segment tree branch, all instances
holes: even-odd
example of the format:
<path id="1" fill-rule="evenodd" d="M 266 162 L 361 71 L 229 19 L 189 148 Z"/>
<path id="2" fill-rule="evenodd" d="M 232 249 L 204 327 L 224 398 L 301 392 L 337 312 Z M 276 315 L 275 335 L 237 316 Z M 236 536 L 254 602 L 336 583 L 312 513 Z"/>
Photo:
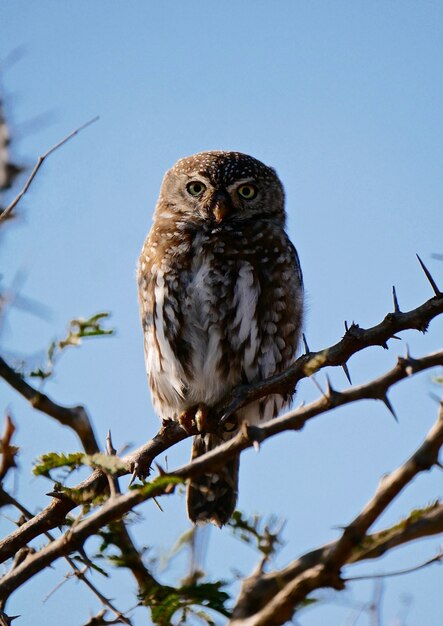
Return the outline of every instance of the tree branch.
<path id="1" fill-rule="evenodd" d="M 0 376 L 31 404 L 32 407 L 44 413 L 53 418 L 63 425 L 68 426 L 77 434 L 86 453 L 92 454 L 99 451 L 99 447 L 90 421 L 84 406 L 67 407 L 57 404 L 44 394 L 41 393 L 31 386 L 21 375 L 16 372 L 0 357 Z"/>
<path id="2" fill-rule="evenodd" d="M 167 481 L 179 478 L 184 480 L 215 470 L 243 450 L 276 434 L 289 430 L 298 430 L 310 419 L 316 415 L 356 400 L 371 398 L 384 398 L 389 387 L 412 374 L 437 365 L 443 365 L 443 350 L 419 359 L 399 359 L 397 365 L 384 375 L 366 384 L 340 392 L 333 391 L 310 404 L 264 424 L 261 428 L 244 425 L 234 438 L 210 452 L 169 474 L 164 475 L 146 487 L 112 497 L 98 510 L 72 528 L 59 539 L 46 546 L 4 577 L 0 584 L 0 598 L 7 596 L 16 588 L 59 557 L 79 548 L 88 537 L 113 520 L 119 519 L 132 508 L 145 501 L 173 491 Z M 420 449 L 406 464 L 383 481 L 377 493 L 364 510 L 345 531 L 342 537 L 329 550 L 325 564 L 312 568 L 301 574 L 289 586 L 289 597 L 284 604 L 293 608 L 302 594 L 320 586 L 340 586 L 340 581 L 337 569 L 349 559 L 353 550 L 363 539 L 368 528 L 407 483 L 419 472 L 429 468 L 435 463 L 439 448 L 443 440 L 443 419 L 440 419 Z M 47 528 L 54 524 L 54 516 L 60 524 L 60 510 L 76 506 L 62 491 L 42 513 L 30 532 L 30 527 L 24 530 L 19 529 L 3 542 L 0 549 L 3 559 L 14 546 L 14 552 L 23 545 L 24 538 L 28 541 L 39 534 L 43 524 Z M 95 471 L 89 479 L 89 487 L 94 487 L 93 480 L 101 480 L 106 484 L 104 477 Z M 134 463 L 135 454 L 126 456 L 124 460 L 128 466 Z M 61 509 L 57 508 L 57 500 L 62 504 Z M 87 481 L 83 481 L 82 489 Z"/>
<path id="3" fill-rule="evenodd" d="M 245 601 L 239 598 L 230 626 L 279 626 L 289 620 L 297 606 L 312 591 L 325 586 L 343 590 L 345 582 L 341 577 L 341 568 L 351 561 L 353 552 L 364 542 L 368 530 L 400 492 L 418 473 L 431 469 L 438 461 L 438 455 L 443 442 L 443 403 L 441 403 L 438 419 L 417 451 L 402 465 L 396 470 L 382 479 L 374 495 L 364 508 L 344 530 L 341 536 L 337 541 L 303 556 L 291 566 L 292 577 L 282 588 L 282 580 L 275 574 L 280 584 L 280 591 L 273 596 L 258 612 L 255 604 L 254 614 L 244 616 Z M 365 558 L 362 553 L 360 559 Z"/>
<path id="4" fill-rule="evenodd" d="M 283 569 L 268 573 L 263 573 L 260 568 L 243 581 L 241 590 L 235 606 L 233 615 L 234 625 L 238 620 L 238 626 L 246 626 L 246 618 L 252 616 L 274 598 L 276 594 L 308 568 L 320 564 L 336 541 L 334 541 L 301 556 Z M 350 565 L 354 563 L 377 558 L 394 548 L 421 538 L 443 533 L 443 503 L 437 503 L 418 513 L 414 511 L 410 517 L 394 526 L 371 534 L 367 534 L 359 546 L 355 548 L 346 564 Z"/>
<path id="5" fill-rule="evenodd" d="M 59 148 L 84 129 L 98 120 L 99 116 L 96 116 L 73 131 L 53 146 L 38 158 L 37 162 L 32 172 L 21 191 L 11 203 L 0 214 L 0 223 L 8 218 L 23 196 L 25 195 L 29 188 L 38 171 L 47 157 L 49 156 Z"/>
<path id="6" fill-rule="evenodd" d="M 332 346 L 316 352 L 308 352 L 300 357 L 286 370 L 265 380 L 251 385 L 238 387 L 216 407 L 215 413 L 225 421 L 232 415 L 239 409 L 252 401 L 274 393 L 278 393 L 292 395 L 296 385 L 300 380 L 328 366 L 339 366 L 344 367 L 347 373 L 347 361 L 354 354 L 370 346 L 380 346 L 386 349 L 388 340 L 401 331 L 412 329 L 426 332 L 431 320 L 443 313 L 443 293 L 439 294 L 413 310 L 406 312 L 398 310 L 387 314 L 379 324 L 367 329 L 361 328 L 356 324 L 346 327 L 346 331 L 341 341 Z M 394 308 L 398 309 L 398 303 L 395 298 Z"/>

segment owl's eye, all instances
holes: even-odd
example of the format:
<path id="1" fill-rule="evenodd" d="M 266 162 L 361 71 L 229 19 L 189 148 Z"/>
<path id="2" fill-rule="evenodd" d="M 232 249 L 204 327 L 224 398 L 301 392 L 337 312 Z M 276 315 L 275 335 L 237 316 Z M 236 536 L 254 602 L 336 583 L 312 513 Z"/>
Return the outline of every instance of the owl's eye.
<path id="1" fill-rule="evenodd" d="M 238 194 L 243 198 L 248 200 L 252 199 L 256 196 L 257 192 L 257 190 L 255 186 L 251 184 L 242 184 L 237 190 Z"/>
<path id="2" fill-rule="evenodd" d="M 206 186 L 201 182 L 197 181 L 193 181 L 188 184 L 186 188 L 189 194 L 195 197 L 199 196 L 206 190 Z"/>

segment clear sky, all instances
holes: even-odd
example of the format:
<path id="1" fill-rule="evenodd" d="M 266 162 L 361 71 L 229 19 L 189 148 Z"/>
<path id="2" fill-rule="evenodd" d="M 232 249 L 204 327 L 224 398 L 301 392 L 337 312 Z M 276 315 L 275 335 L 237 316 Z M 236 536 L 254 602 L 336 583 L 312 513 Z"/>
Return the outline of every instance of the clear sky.
<path id="1" fill-rule="evenodd" d="M 5 57 L 18 46 L 25 47 L 22 59 L 3 73 L 3 89 L 17 138 L 16 154 L 30 164 L 52 144 L 96 114 L 101 120 L 48 159 L 18 211 L 19 219 L 1 235 L 0 262 L 5 284 L 10 284 L 19 269 L 27 276 L 21 294 L 50 306 L 51 317 L 44 320 L 17 309 L 11 310 L 1 336 L 2 350 L 10 359 L 24 357 L 37 364 L 51 338 L 64 335 L 69 319 L 110 309 L 117 336 L 89 343 L 61 358 L 55 378 L 45 388 L 59 403 L 87 405 L 101 441 L 110 427 L 116 447 L 144 442 L 158 427 L 146 386 L 135 280 L 136 259 L 149 226 L 163 174 L 178 158 L 204 149 L 235 149 L 251 154 L 276 168 L 286 188 L 290 235 L 299 252 L 306 282 L 308 309 L 305 329 L 311 349 L 320 349 L 340 339 L 345 319 L 367 326 L 378 323 L 392 307 L 390 289 L 395 283 L 402 308 L 413 308 L 432 295 L 414 257 L 418 251 L 443 286 L 443 264 L 430 255 L 443 252 L 443 4 L 438 1 L 231 1 L 46 1 L 3 0 L 0 4 L 0 57 Z M 381 475 L 393 469 L 413 451 L 436 416 L 430 373 L 396 388 L 390 395 L 401 420 L 396 424 L 382 406 L 368 402 L 317 419 L 301 433 L 287 434 L 266 443 L 259 455 L 248 451 L 241 459 L 240 509 L 287 518 L 284 547 L 275 563 L 281 566 L 301 553 L 337 536 L 335 528 L 349 521 L 373 493 Z M 2 383 L 0 408 L 9 407 L 19 426 L 17 441 L 23 450 L 16 488 L 38 509 L 46 504 L 47 481 L 29 478 L 32 459 L 45 450 L 77 451 L 76 438 L 43 415 L 36 415 Z M 98 607 L 91 595 L 72 580 L 43 604 L 42 599 L 68 569 L 63 564 L 35 579 L 10 602 L 10 613 L 23 615 L 19 623 L 76 626 Z M 385 586 L 382 626 L 399 624 L 406 598 L 411 598 L 407 626 L 440 626 L 443 613 L 441 568 L 433 567 L 410 576 L 390 579 Z M 148 503 L 135 530 L 138 542 L 165 548 L 187 527 L 184 498 L 163 500 L 164 514 Z M 299 615 L 301 626 L 341 626 L 350 622 L 352 608 L 370 599 L 374 583 L 355 583 L 343 596 L 325 591 L 322 604 Z M 214 577 L 232 578 L 232 570 L 250 573 L 257 557 L 223 531 L 212 530 L 204 565 Z M 383 525 L 398 521 L 413 506 L 424 506 L 441 494 L 441 472 L 420 477 L 384 515 Z M 374 348 L 354 357 L 349 364 L 354 383 L 364 382 L 390 368 L 406 343 L 393 342 L 390 352 Z M 410 567 L 434 555 L 440 542 L 434 538 L 358 569 L 359 574 Z M 441 348 L 443 320 L 432 323 L 428 334 L 403 333 L 414 355 Z M 131 605 L 132 581 L 118 572 L 104 587 L 123 609 Z M 169 469 L 188 459 L 190 441 L 168 452 Z M 313 399 L 318 393 L 311 381 L 302 383 L 296 401 Z M 338 389 L 347 385 L 341 370 L 329 373 Z M 173 581 L 182 564 L 178 561 L 163 579 Z M 142 610 L 134 623 L 147 624 Z M 356 625 L 369 624 L 364 615 Z"/>

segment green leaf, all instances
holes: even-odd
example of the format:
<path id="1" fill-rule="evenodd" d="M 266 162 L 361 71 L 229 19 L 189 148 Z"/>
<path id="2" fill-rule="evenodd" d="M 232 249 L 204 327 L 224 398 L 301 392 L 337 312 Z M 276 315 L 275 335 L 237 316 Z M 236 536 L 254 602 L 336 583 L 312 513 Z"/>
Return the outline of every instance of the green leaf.
<path id="1" fill-rule="evenodd" d="M 177 485 L 181 484 L 185 481 L 183 479 L 177 476 L 166 474 L 156 477 L 153 481 L 146 482 L 141 485 L 132 485 L 130 489 L 139 491 L 145 496 L 149 496 L 160 488 L 161 489 L 170 486 L 173 488 Z"/>
<path id="2" fill-rule="evenodd" d="M 50 477 L 50 471 L 57 468 L 66 467 L 72 470 L 76 469 L 84 464 L 84 460 L 85 454 L 80 452 L 68 454 L 60 454 L 53 452 L 52 452 L 41 455 L 38 459 L 33 469 L 33 473 L 37 476 L 41 475 Z"/>
<path id="3" fill-rule="evenodd" d="M 197 583 L 190 585 L 185 585 L 177 588 L 159 585 L 150 590 L 145 596 L 141 598 L 144 605 L 151 607 L 151 612 L 152 620 L 156 626 L 170 626 L 175 613 L 192 607 L 197 606 L 216 611 L 226 617 L 230 617 L 231 613 L 226 606 L 231 597 L 221 588 L 227 584 L 222 581 L 213 583 Z M 200 612 L 200 618 L 205 613 Z M 211 625 L 211 620 L 206 623 Z"/>
<path id="4" fill-rule="evenodd" d="M 47 348 L 46 355 L 47 361 L 45 365 L 36 368 L 27 374 L 28 376 L 45 380 L 53 375 L 55 363 L 62 353 L 68 347 L 73 347 L 81 345 L 82 339 L 98 336 L 109 336 L 115 333 L 114 329 L 107 329 L 102 326 L 102 322 L 110 317 L 109 312 L 99 312 L 88 318 L 77 318 L 70 321 L 68 332 L 65 338 L 60 340 L 52 340 Z"/>

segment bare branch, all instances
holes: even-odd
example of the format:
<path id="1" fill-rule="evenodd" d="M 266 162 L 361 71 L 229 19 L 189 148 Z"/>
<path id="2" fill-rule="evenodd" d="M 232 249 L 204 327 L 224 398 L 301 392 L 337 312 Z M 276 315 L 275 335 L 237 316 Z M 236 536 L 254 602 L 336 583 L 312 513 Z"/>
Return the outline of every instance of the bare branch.
<path id="1" fill-rule="evenodd" d="M 23 196 L 25 195 L 29 188 L 38 171 L 47 157 L 49 156 L 59 148 L 84 129 L 98 120 L 99 116 L 96 116 L 73 131 L 53 146 L 38 158 L 37 162 L 31 174 L 25 184 L 23 188 L 13 201 L 9 205 L 0 215 L 0 223 L 8 218 Z"/>
<path id="2" fill-rule="evenodd" d="M 376 554 L 371 550 L 365 552 L 363 546 L 382 536 L 378 533 L 367 536 L 368 529 L 402 490 L 418 473 L 428 470 L 438 462 L 438 454 L 443 442 L 443 404 L 441 404 L 438 419 L 417 451 L 400 467 L 382 480 L 375 494 L 357 517 L 346 527 L 338 540 L 311 552 L 303 556 L 282 571 L 267 575 L 252 577 L 244 582 L 243 589 L 235 607 L 231 626 L 279 626 L 289 620 L 297 605 L 313 590 L 323 587 L 344 588 L 345 581 L 341 576 L 341 569 L 346 564 L 367 558 L 375 558 Z M 410 535 L 397 529 L 394 546 L 418 536 Z M 443 525 L 443 507 L 439 506 L 432 516 L 439 516 L 439 523 L 436 528 L 434 519 L 433 529 L 441 532 Z M 251 604 L 251 598 L 257 601 L 257 589 L 260 593 L 258 603 Z M 383 546 L 383 540 L 378 544 L 378 551 Z M 268 593 L 273 588 L 274 593 Z"/>
<path id="3" fill-rule="evenodd" d="M 234 610 L 234 616 L 242 625 L 244 620 L 259 610 L 269 602 L 283 587 L 289 583 L 304 570 L 322 562 L 332 545 L 337 542 L 332 542 L 303 555 L 281 570 L 263 574 L 258 570 L 243 581 L 241 591 Z M 393 548 L 421 538 L 443 533 L 443 503 L 438 503 L 425 509 L 419 514 L 413 513 L 410 519 L 403 520 L 397 525 L 366 536 L 360 545 L 356 547 L 347 562 L 348 565 L 366 560 L 378 558 Z"/>
<path id="4" fill-rule="evenodd" d="M 433 557 L 417 565 L 407 568 L 390 572 L 383 573 L 377 574 L 371 574 L 359 576 L 355 576 L 349 577 L 342 579 L 346 582 L 350 582 L 362 580 L 375 579 L 380 579 L 394 577 L 412 573 L 418 571 L 427 567 L 432 564 L 441 562 L 443 559 L 443 551 L 441 551 Z"/>
<path id="5" fill-rule="evenodd" d="M 24 378 L 16 372 L 0 357 L 0 376 L 31 404 L 32 407 L 52 417 L 62 424 L 72 429 L 78 436 L 86 452 L 92 454 L 99 451 L 99 447 L 89 418 L 84 407 L 80 406 L 70 407 L 66 407 L 55 403 L 46 395 L 39 392 L 23 379 Z"/>

